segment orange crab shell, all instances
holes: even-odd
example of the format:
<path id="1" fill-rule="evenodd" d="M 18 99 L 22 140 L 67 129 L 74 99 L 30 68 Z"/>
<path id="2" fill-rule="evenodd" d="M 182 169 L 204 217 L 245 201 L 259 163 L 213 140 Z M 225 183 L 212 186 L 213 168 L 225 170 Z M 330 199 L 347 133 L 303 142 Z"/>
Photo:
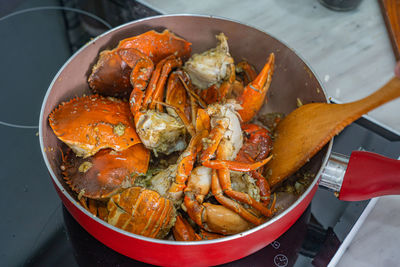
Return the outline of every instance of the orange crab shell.
<path id="1" fill-rule="evenodd" d="M 141 142 L 135 130 L 133 119 L 128 103 L 111 97 L 106 98 L 98 95 L 90 95 L 72 99 L 68 102 L 60 104 L 49 116 L 49 122 L 51 127 L 58 138 L 72 148 L 77 155 L 85 158 L 95 154 L 99 149 L 110 148 L 117 151 L 121 151 Z"/>
<path id="2" fill-rule="evenodd" d="M 108 96 L 125 97 L 129 95 L 132 90 L 132 86 L 130 82 L 130 78 L 132 70 L 138 61 L 143 58 L 148 59 L 148 57 L 136 49 L 132 48 L 117 48 L 112 50 L 105 50 L 100 53 L 97 63 L 93 66 L 92 71 L 88 79 L 89 85 L 93 92 Z"/>
<path id="3" fill-rule="evenodd" d="M 163 238 L 169 231 L 175 223 L 176 213 L 175 209 L 171 201 L 160 196 L 157 192 L 139 187 L 132 187 L 119 194 L 113 196 L 109 201 L 107 207 L 109 211 L 108 219 L 108 223 L 122 229 L 132 233 L 154 238 Z"/>
<path id="4" fill-rule="evenodd" d="M 170 55 L 174 54 L 178 57 L 182 58 L 182 60 L 186 60 L 190 57 L 191 53 L 191 43 L 179 37 L 172 33 L 168 30 L 165 30 L 161 33 L 151 30 L 140 35 L 128 38 L 120 41 L 117 47 L 120 48 L 134 48 L 138 50 L 151 58 L 155 65 L 161 60 Z"/>
<path id="5" fill-rule="evenodd" d="M 105 199 L 116 193 L 120 192 L 124 189 L 132 186 L 134 181 L 138 174 L 146 174 L 150 157 L 150 152 L 145 148 L 143 144 L 137 144 L 119 152 L 109 149 L 105 149 L 101 150 L 91 157 L 85 159 L 76 157 L 71 150 L 63 157 L 63 164 L 62 166 L 64 178 L 73 190 L 82 196 L 94 199 Z"/>
<path id="6" fill-rule="evenodd" d="M 98 62 L 93 66 L 92 73 L 89 77 L 88 82 L 91 89 L 96 93 L 100 93 L 104 95 L 111 96 L 124 96 L 130 91 L 132 87 L 129 80 L 132 69 L 129 65 L 124 62 L 117 51 L 113 50 L 105 50 L 100 53 Z"/>

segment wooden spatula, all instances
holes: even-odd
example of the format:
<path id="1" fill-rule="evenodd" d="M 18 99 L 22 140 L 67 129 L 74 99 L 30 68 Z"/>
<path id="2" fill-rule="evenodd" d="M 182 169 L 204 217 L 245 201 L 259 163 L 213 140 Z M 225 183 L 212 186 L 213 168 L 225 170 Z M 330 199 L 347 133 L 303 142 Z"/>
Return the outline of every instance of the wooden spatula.
<path id="1" fill-rule="evenodd" d="M 304 105 L 292 112 L 279 123 L 277 127 L 277 136 L 273 145 L 273 158 L 268 165 L 270 169 L 270 176 L 268 177 L 271 187 L 277 186 L 287 177 L 294 173 L 308 161 L 313 156 L 333 137 L 341 131 L 345 127 L 366 113 L 379 106 L 400 96 L 400 78 L 394 77 L 389 82 L 376 92 L 360 100 L 354 102 L 343 104 L 314 103 Z"/>

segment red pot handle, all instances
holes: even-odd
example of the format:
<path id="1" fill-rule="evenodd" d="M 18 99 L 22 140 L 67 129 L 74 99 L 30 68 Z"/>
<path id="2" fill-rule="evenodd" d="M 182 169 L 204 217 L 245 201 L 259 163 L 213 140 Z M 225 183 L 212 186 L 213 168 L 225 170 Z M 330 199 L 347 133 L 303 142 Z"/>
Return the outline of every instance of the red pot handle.
<path id="1" fill-rule="evenodd" d="M 339 195 L 339 200 L 352 201 L 357 201 L 369 199 L 378 196 L 400 194 L 400 161 L 384 157 L 375 153 L 359 151 L 354 151 L 351 155 Z"/>

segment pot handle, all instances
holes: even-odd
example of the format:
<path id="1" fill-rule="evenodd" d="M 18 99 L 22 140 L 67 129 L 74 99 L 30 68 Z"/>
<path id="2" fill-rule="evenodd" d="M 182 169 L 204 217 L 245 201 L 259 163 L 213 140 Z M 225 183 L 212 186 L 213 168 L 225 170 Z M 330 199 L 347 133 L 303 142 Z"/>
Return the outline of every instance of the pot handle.
<path id="1" fill-rule="evenodd" d="M 339 195 L 339 200 L 352 201 L 357 201 L 369 199 L 378 196 L 400 194 L 400 161 L 382 156 L 378 154 L 364 151 L 354 151 L 351 155 L 349 161 L 343 180 Z"/>
<path id="2" fill-rule="evenodd" d="M 333 152 L 330 157 L 326 166 L 321 175 L 320 185 L 333 190 L 340 200 L 351 201 L 357 201 L 369 199 L 378 196 L 400 194 L 400 161 L 385 157 L 375 153 L 362 151 L 353 151 L 350 157 Z"/>

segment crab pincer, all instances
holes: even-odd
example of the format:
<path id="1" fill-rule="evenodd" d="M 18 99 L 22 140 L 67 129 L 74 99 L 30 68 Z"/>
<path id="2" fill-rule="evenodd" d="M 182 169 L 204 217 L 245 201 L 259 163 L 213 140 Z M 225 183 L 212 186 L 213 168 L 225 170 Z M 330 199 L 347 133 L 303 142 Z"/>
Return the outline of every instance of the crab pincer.
<path id="1" fill-rule="evenodd" d="M 275 57 L 273 53 L 271 53 L 266 63 L 261 71 L 256 78 L 245 87 L 243 93 L 237 97 L 237 102 L 241 105 L 242 109 L 238 110 L 243 123 L 250 121 L 260 109 L 264 102 L 265 97 L 268 90 L 271 82 L 274 69 L 274 65 Z"/>

